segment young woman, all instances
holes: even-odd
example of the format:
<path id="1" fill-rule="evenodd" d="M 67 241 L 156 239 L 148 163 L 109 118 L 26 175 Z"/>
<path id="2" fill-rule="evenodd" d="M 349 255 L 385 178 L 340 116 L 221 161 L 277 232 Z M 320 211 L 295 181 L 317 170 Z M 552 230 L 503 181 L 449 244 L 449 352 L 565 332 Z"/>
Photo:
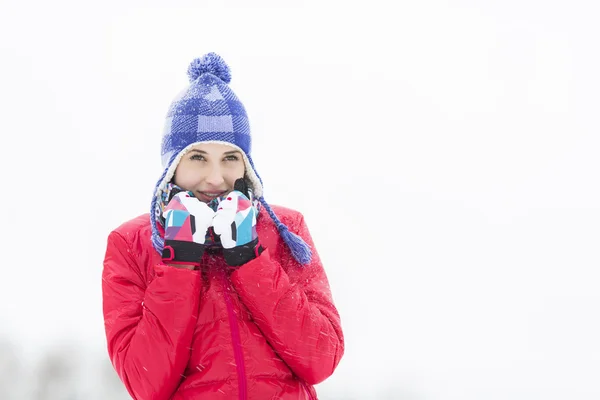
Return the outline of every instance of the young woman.
<path id="1" fill-rule="evenodd" d="M 192 62 L 188 70 L 191 84 L 176 97 L 168 112 L 162 144 L 163 172 L 154 191 L 151 212 L 124 223 L 109 234 L 103 272 L 103 308 L 109 356 L 119 376 L 133 398 L 138 400 L 187 399 L 317 399 L 313 385 L 322 382 L 334 372 L 344 352 L 344 340 L 339 315 L 335 307 L 326 275 L 301 213 L 281 206 L 270 206 L 263 197 L 263 185 L 250 155 L 251 139 L 248 120 L 244 107 L 228 85 L 231 78 L 229 68 L 217 54 L 210 53 Z"/>

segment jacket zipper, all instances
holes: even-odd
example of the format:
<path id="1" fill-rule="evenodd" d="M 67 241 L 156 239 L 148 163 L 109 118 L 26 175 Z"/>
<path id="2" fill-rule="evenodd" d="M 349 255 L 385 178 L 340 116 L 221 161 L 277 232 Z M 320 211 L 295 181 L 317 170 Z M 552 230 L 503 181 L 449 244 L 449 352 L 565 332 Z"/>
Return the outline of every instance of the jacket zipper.
<path id="1" fill-rule="evenodd" d="M 237 372 L 239 384 L 239 400 L 247 400 L 247 387 L 245 367 L 239 329 L 236 318 L 233 311 L 233 307 L 229 291 L 230 289 L 224 271 L 221 276 L 229 320 L 231 332 Z"/>

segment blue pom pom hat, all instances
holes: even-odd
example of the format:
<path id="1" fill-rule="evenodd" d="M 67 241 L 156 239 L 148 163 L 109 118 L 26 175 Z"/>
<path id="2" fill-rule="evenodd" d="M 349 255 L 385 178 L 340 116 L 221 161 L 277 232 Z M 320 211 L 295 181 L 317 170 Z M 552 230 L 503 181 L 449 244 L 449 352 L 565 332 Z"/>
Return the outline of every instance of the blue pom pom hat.
<path id="1" fill-rule="evenodd" d="M 245 165 L 247 179 L 252 188 L 254 196 L 266 210 L 276 225 L 282 238 L 297 261 L 302 264 L 307 264 L 311 258 L 311 249 L 300 237 L 291 232 L 278 218 L 263 197 L 263 187 L 262 180 L 256 171 L 251 155 L 251 136 L 248 118 L 243 105 L 228 85 L 231 80 L 230 69 L 223 59 L 215 53 L 209 53 L 192 61 L 188 68 L 188 76 L 191 84 L 179 93 L 171 104 L 165 122 L 161 147 L 161 157 L 164 170 L 156 185 L 151 205 L 152 243 L 157 252 L 162 255 L 164 240 L 158 229 L 161 215 L 159 203 L 162 194 L 173 177 L 180 160 L 196 144 L 209 142 L 226 144 L 234 147 L 242 153 Z"/>

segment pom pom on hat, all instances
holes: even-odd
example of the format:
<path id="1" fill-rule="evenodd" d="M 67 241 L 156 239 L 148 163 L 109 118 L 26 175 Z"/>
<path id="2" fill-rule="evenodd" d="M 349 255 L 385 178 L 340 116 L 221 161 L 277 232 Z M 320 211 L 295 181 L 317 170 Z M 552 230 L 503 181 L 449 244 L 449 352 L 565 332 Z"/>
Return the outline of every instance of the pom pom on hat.
<path id="1" fill-rule="evenodd" d="M 230 69 L 223 59 L 217 54 L 213 52 L 206 54 L 200 58 L 194 59 L 190 64 L 187 72 L 190 82 L 194 81 L 203 74 L 208 73 L 217 77 L 227 84 L 231 82 L 231 74 Z"/>

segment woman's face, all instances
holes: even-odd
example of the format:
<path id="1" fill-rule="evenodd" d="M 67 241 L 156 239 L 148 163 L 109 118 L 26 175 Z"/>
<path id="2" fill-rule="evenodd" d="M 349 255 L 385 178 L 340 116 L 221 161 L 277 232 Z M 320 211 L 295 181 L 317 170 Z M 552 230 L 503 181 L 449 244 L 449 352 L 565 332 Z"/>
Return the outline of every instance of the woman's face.
<path id="1" fill-rule="evenodd" d="M 233 190 L 234 184 L 237 179 L 244 177 L 245 167 L 242 154 L 234 147 L 218 143 L 201 143 L 190 149 L 181 159 L 176 169 L 174 183 L 185 190 L 193 192 L 200 201 L 209 202 L 215 198 L 225 195 Z"/>

